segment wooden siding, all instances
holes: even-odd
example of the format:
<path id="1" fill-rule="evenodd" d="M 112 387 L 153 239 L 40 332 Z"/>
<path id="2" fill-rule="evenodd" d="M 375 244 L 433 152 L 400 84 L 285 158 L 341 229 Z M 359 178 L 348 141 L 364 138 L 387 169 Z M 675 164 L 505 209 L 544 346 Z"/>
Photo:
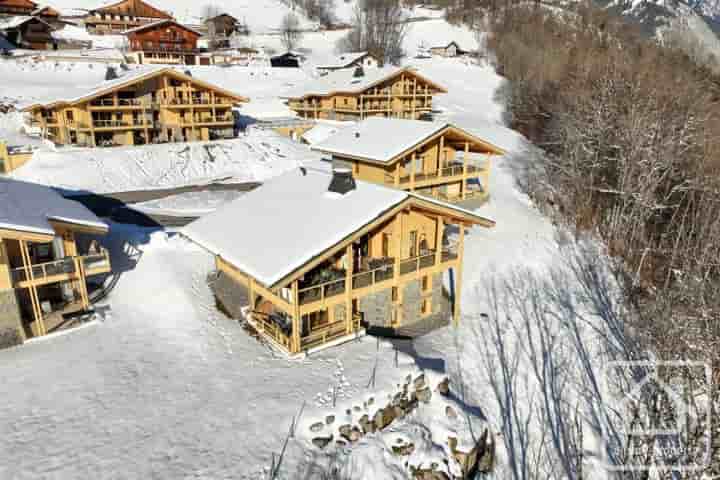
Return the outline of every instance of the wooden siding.
<path id="1" fill-rule="evenodd" d="M 17 15 L 26 15 L 30 14 L 38 8 L 37 4 L 29 0 L 0 0 L 0 14 Z"/>
<path id="2" fill-rule="evenodd" d="M 139 31 L 128 33 L 127 37 L 132 51 L 142 51 L 151 52 L 155 51 L 164 52 L 186 52 L 188 53 L 197 51 L 197 42 L 199 34 L 181 26 L 175 23 L 163 23 L 154 26 L 150 26 Z"/>

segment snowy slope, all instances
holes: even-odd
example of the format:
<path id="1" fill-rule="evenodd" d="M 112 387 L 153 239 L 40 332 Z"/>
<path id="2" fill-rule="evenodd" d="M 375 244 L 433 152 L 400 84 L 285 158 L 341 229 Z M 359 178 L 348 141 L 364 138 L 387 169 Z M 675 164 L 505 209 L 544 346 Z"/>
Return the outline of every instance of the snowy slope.
<path id="1" fill-rule="evenodd" d="M 199 142 L 104 149 L 65 148 L 56 150 L 42 149 L 35 152 L 32 160 L 11 174 L 16 178 L 61 187 L 70 191 L 104 193 L 171 188 L 217 181 L 231 181 L 235 183 L 259 182 L 295 167 L 302 162 L 319 158 L 317 154 L 308 151 L 298 144 L 270 131 L 255 130 L 239 138 L 225 141 Z"/>

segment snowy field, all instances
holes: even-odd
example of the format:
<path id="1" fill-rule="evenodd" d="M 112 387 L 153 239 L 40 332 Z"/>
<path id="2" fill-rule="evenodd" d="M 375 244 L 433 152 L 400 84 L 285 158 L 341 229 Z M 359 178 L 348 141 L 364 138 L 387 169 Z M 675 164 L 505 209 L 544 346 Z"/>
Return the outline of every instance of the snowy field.
<path id="1" fill-rule="evenodd" d="M 518 188 L 518 174 L 533 158 L 533 149 L 521 135 L 502 126 L 502 109 L 495 96 L 503 81 L 492 68 L 459 59 L 408 60 L 450 91 L 436 99 L 440 119 L 452 121 L 510 152 L 493 164 L 490 201 L 477 212 L 498 222 L 494 229 L 472 229 L 466 239 L 462 300 L 463 320 L 458 330 L 450 328 L 417 340 L 414 355 L 397 354 L 391 344 L 367 338 L 294 362 L 271 351 L 217 311 L 205 279 L 212 269 L 212 257 L 172 233 L 112 225 L 110 240 L 117 285 L 100 310 L 99 321 L 85 329 L 0 352 L 0 413 L 0 451 L 4 452 L 0 478 L 126 478 L 265 479 L 272 461 L 285 451 L 277 479 L 295 479 L 313 461 L 323 462 L 323 455 L 310 444 L 309 426 L 331 413 L 340 416 L 349 408 L 353 414 L 372 413 L 369 398 L 382 399 L 392 392 L 408 373 L 425 369 L 429 376 L 450 375 L 458 418 L 451 420 L 444 417 L 445 400 L 436 398 L 382 435 L 368 435 L 350 449 L 338 448 L 346 470 L 358 479 L 407 478 L 407 466 L 440 462 L 447 453 L 447 437 L 454 434 L 465 445 L 482 430 L 482 418 L 498 435 L 501 461 L 507 459 L 515 438 L 505 438 L 506 414 L 493 386 L 502 361 L 494 347 L 506 344 L 521 377 L 517 403 L 520 417 L 528 419 L 528 436 L 538 444 L 548 435 L 536 415 L 539 386 L 532 373 L 533 356 L 516 338 L 520 327 L 512 317 L 520 307 L 491 301 L 487 282 L 506 286 L 522 271 L 543 280 L 568 281 L 569 293 L 577 287 L 570 277 L 552 277 L 552 272 L 564 271 L 564 250 L 569 244 Z M 198 69 L 192 73 L 259 100 L 255 115 L 283 109 L 279 96 L 284 90 L 306 79 L 307 72 L 280 73 L 266 69 Z M 63 82 L 97 82 L 105 70 L 85 65 L 69 68 L 47 65 L 32 67 L 34 74 L 0 63 L 0 77 L 26 101 L 48 89 L 62 90 Z M 53 168 L 65 153 L 49 152 L 21 177 L 78 188 L 77 182 L 89 182 L 95 189 L 137 188 L 129 177 L 113 179 L 105 151 L 76 160 L 91 179 L 60 178 Z M 413 24 L 406 49 L 416 48 L 426 33 L 430 44 L 456 31 L 439 19 Z M 337 34 L 307 34 L 304 43 L 318 59 L 329 54 Z M 418 447 L 411 457 L 397 457 L 388 452 L 398 437 L 409 439 Z M 212 202 L 216 199 L 180 198 L 174 206 Z M 572 300 L 592 319 L 594 314 L 578 293 Z M 141 168 L 147 165 L 136 153 L 125 159 Z M 296 436 L 288 440 L 288 430 L 300 414 Z M 369 382 L 375 363 L 380 374 L 374 387 Z M 577 376 L 572 353 L 566 375 Z M 579 337 L 593 346 L 599 343 L 583 331 Z M 509 478 L 502 461 L 496 478 Z M 291 168 L 298 155 L 293 154 L 282 167 Z M 467 30 L 459 42 L 475 40 Z M 172 200 L 154 207 L 174 209 Z M 559 325 L 552 325 L 562 339 L 566 333 Z M 337 404 L 333 407 L 331 397 L 335 388 Z M 227 225 L 240 231 L 248 225 Z M 456 464 L 441 468 L 456 472 Z"/>

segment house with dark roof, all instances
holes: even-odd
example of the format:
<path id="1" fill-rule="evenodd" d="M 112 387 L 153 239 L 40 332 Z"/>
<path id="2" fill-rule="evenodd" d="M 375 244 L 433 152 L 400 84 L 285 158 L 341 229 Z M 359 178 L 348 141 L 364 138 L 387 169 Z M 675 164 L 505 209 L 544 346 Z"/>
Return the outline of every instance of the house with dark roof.
<path id="1" fill-rule="evenodd" d="M 217 271 L 210 282 L 219 304 L 230 317 L 246 319 L 262 338 L 286 353 L 293 355 L 341 343 L 369 331 L 411 336 L 459 321 L 465 230 L 477 227 L 492 228 L 493 221 L 456 206 L 401 190 L 354 179 L 350 171 L 342 168 L 331 169 L 321 162 L 293 170 L 272 179 L 237 200 L 186 226 L 181 233 L 214 255 Z"/>
<path id="2" fill-rule="evenodd" d="M 173 20 L 169 19 L 150 23 L 122 32 L 127 37 L 130 50 L 135 58 L 135 63 L 141 64 L 190 65 L 195 65 L 200 63 L 198 59 L 199 52 L 198 47 L 198 39 L 203 35 L 199 32 Z"/>
<path id="3" fill-rule="evenodd" d="M 112 0 L 103 2 L 89 9 L 83 19 L 87 32 L 95 34 L 119 34 L 130 29 L 161 20 L 169 20 L 174 18 L 171 14 L 161 10 L 142 0 L 122 0 L 116 1 Z"/>
<path id="4" fill-rule="evenodd" d="M 346 52 L 333 57 L 324 63 L 315 67 L 320 73 L 328 73 L 337 70 L 348 68 L 362 67 L 366 69 L 377 68 L 380 62 L 377 58 L 367 51 L 361 52 Z"/>
<path id="5" fill-rule="evenodd" d="M 107 234 L 108 226 L 80 203 L 64 198 L 54 190 L 46 186 L 0 177 L 0 337 L 4 346 L 64 329 L 76 323 L 72 316 L 92 308 L 86 279 L 112 272 L 108 251 L 98 247 L 95 238 Z"/>

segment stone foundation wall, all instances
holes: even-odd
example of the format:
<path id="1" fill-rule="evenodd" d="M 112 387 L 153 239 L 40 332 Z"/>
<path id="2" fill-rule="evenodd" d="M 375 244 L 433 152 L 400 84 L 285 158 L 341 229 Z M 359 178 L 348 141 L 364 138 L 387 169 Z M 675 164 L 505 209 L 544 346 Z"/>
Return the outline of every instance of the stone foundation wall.
<path id="1" fill-rule="evenodd" d="M 385 327 L 390 326 L 392 309 L 392 293 L 391 289 L 386 289 L 367 296 L 360 299 L 358 307 L 361 312 L 363 312 L 364 319 L 370 326 Z"/>
<path id="2" fill-rule="evenodd" d="M 238 319 L 242 318 L 241 309 L 249 304 L 249 293 L 245 287 L 221 271 L 216 274 L 211 274 L 208 278 L 208 283 L 215 296 L 217 302 L 224 312 L 234 319 Z"/>
<path id="3" fill-rule="evenodd" d="M 22 322 L 21 315 L 15 292 L 14 290 L 0 291 L 0 349 L 17 345 L 23 343 L 24 339 L 24 333 L 22 327 Z"/>

